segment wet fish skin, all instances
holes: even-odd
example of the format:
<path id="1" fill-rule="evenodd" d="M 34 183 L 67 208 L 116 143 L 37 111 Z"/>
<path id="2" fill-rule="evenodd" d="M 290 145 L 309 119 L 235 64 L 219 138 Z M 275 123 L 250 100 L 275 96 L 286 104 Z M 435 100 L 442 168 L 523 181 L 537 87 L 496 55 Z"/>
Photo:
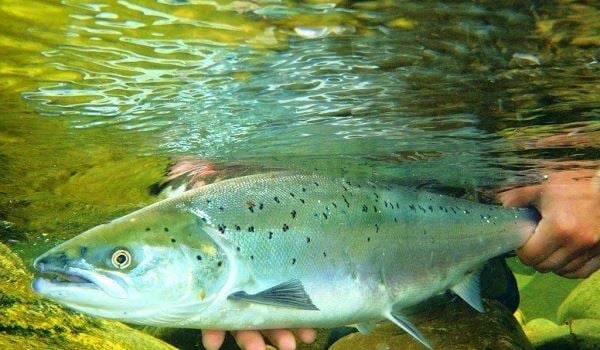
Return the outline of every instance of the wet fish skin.
<path id="1" fill-rule="evenodd" d="M 94 315 L 148 325 L 232 330 L 298 327 L 331 327 L 357 323 L 365 330 L 374 322 L 387 318 L 406 330 L 428 347 L 428 343 L 404 316 L 402 311 L 422 301 L 451 289 L 476 308 L 482 309 L 478 294 L 477 271 L 486 260 L 521 246 L 533 232 L 537 219 L 534 211 L 527 209 L 511 209 L 481 204 L 393 185 L 328 178 L 317 175 L 274 173 L 231 179 L 186 192 L 176 197 L 162 201 L 90 230 L 52 249 L 38 258 L 34 264 L 39 271 L 78 275 L 78 283 L 57 282 L 39 277 L 32 286 L 40 294 L 74 309 Z M 131 252 L 132 264 L 121 271 L 111 264 L 111 255 L 120 248 Z"/>

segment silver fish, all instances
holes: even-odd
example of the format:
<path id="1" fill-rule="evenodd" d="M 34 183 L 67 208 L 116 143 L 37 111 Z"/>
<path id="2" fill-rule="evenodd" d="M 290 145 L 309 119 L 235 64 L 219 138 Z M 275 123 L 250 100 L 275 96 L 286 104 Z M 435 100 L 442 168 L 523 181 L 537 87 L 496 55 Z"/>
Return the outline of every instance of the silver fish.
<path id="1" fill-rule="evenodd" d="M 89 230 L 57 246 L 36 259 L 34 267 L 46 276 L 34 280 L 33 289 L 40 294 L 73 309 L 93 315 L 145 325 L 226 330 L 341 326 L 355 323 L 361 331 L 368 331 L 378 320 L 389 319 L 431 349 L 427 341 L 404 315 L 408 308 L 450 289 L 479 311 L 483 311 L 479 290 L 478 271 L 487 260 L 521 246 L 532 234 L 537 222 L 536 212 L 529 209 L 508 209 L 387 184 L 332 179 L 316 175 L 272 173 L 235 178 L 185 192 Z"/>

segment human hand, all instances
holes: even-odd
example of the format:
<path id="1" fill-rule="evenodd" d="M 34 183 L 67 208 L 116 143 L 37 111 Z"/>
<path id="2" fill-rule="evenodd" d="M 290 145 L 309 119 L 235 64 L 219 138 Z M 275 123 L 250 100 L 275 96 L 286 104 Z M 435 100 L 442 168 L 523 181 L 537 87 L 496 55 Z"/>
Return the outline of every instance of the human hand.
<path id="1" fill-rule="evenodd" d="M 531 238 L 516 252 L 521 260 L 541 272 L 547 272 L 552 271 L 567 278 L 586 278 L 600 268 L 600 181 L 593 170 L 577 170 L 554 173 L 542 184 L 512 189 L 498 194 L 497 198 L 504 206 L 521 206 L 534 205 L 541 214 L 542 218 Z"/>
<path id="2" fill-rule="evenodd" d="M 264 338 L 267 338 L 274 346 L 280 350 L 294 350 L 296 347 L 296 340 L 294 334 L 304 343 L 308 344 L 314 342 L 316 338 L 316 332 L 314 329 L 302 328 L 293 331 L 286 329 L 265 330 L 259 331 L 252 330 L 234 331 L 232 333 L 238 345 L 244 350 L 265 350 L 266 346 Z M 225 331 L 207 330 L 202 330 L 202 340 L 204 347 L 208 350 L 218 350 L 224 342 L 225 336 Z"/>

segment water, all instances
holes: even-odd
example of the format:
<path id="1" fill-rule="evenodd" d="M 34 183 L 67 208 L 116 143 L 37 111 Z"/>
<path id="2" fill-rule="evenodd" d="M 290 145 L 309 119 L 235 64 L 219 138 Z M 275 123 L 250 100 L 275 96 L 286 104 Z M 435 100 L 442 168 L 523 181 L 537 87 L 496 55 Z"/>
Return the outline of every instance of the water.
<path id="1" fill-rule="evenodd" d="M 29 1 L 3 0 L 1 7 L 0 109 L 0 215 L 3 237 L 26 260 L 52 245 L 98 223 L 157 200 L 148 193 L 148 186 L 160 181 L 170 159 L 194 154 L 223 164 L 233 162 L 267 167 L 351 174 L 411 184 L 436 183 L 446 186 L 487 188 L 539 181 L 548 170 L 597 167 L 600 144 L 600 40 L 600 9 L 570 0 L 560 4 L 504 1 L 413 1 L 208 1 Z"/>

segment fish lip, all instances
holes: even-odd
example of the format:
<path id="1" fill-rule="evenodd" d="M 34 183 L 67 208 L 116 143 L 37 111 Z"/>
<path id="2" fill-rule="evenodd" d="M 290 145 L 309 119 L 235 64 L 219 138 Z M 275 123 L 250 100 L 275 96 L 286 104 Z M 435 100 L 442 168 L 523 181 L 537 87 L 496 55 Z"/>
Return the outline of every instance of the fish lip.
<path id="1" fill-rule="evenodd" d="M 127 291 L 115 279 L 96 272 L 74 267 L 68 267 L 60 269 L 48 268 L 47 267 L 43 269 L 43 274 L 60 278 L 63 280 L 59 281 L 55 278 L 51 279 L 43 277 L 39 278 L 52 286 L 59 287 L 72 287 L 96 289 L 101 290 L 109 296 L 120 299 L 127 299 L 128 295 Z"/>

